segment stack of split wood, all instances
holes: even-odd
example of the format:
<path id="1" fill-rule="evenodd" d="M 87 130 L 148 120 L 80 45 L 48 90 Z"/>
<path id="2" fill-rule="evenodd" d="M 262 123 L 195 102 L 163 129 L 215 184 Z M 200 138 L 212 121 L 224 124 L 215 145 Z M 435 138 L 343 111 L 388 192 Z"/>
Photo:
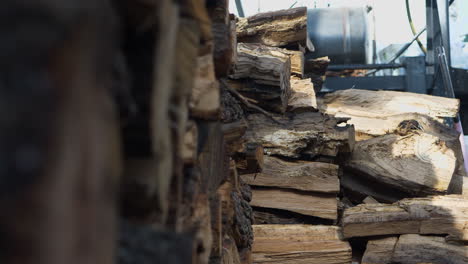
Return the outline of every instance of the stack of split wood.
<path id="1" fill-rule="evenodd" d="M 125 153 L 126 158 L 122 188 L 122 216 L 125 220 L 120 234 L 119 263 L 124 264 L 136 263 L 207 264 L 226 263 L 238 264 L 251 263 L 251 246 L 253 239 L 249 187 L 239 181 L 236 169 L 232 164 L 226 144 L 231 138 L 225 136 L 221 120 L 221 89 L 236 58 L 236 21 L 229 13 L 228 0 L 217 1 L 193 0 L 139 1 L 122 1 L 121 11 L 125 16 L 127 32 L 124 55 L 128 62 L 132 79 L 131 90 L 136 100 L 137 114 L 129 117 L 124 125 Z"/>
<path id="2" fill-rule="evenodd" d="M 227 81 L 222 83 L 223 129 L 229 141 L 227 147 L 232 154 L 231 168 L 235 168 L 241 180 L 251 186 L 254 223 L 253 263 L 260 263 L 400 263 L 466 263 L 468 259 L 468 248 L 465 244 L 468 234 L 468 219 L 465 215 L 468 202 L 464 195 L 466 177 L 459 136 L 450 123 L 458 115 L 459 100 L 409 93 L 380 91 L 344 90 L 317 98 L 315 93 L 321 89 L 309 76 L 319 76 L 322 81 L 328 60 L 322 59 L 304 62 L 304 51 L 313 47 L 307 40 L 307 20 L 305 7 L 240 18 L 237 24 L 237 60 Z"/>

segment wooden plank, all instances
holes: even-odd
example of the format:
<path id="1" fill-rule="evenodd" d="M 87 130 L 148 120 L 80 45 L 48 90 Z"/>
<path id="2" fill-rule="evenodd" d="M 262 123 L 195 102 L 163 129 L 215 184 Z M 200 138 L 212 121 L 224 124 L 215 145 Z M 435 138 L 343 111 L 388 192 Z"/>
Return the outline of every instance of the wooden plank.
<path id="1" fill-rule="evenodd" d="M 411 198 L 403 200 L 393 204 L 364 204 L 344 210 L 343 221 L 343 231 L 345 237 L 358 237 L 380 235 L 410 234 L 449 234 L 455 240 L 464 241 L 468 241 L 468 218 L 465 213 L 468 207 L 468 201 L 460 195 L 448 195 L 444 196 L 439 196 L 423 198 Z"/>
<path id="2" fill-rule="evenodd" d="M 255 186 L 274 187 L 326 193 L 339 193 L 340 187 L 338 176 L 339 168 L 337 165 L 327 163 L 300 161 L 289 162 L 270 156 L 264 156 L 264 166 L 262 172 L 253 174 L 247 174 L 240 176 L 247 184 Z"/>
<path id="3" fill-rule="evenodd" d="M 334 264 L 347 264 L 351 263 L 351 248 L 347 241 L 340 241 L 339 228 L 331 226 L 293 225 L 253 225 L 255 237 L 253 248 L 253 263 L 260 263 L 297 264 L 321 264 L 325 263 Z"/>
<path id="4" fill-rule="evenodd" d="M 323 195 L 306 192 L 302 192 L 294 190 L 279 189 L 277 188 L 260 189 L 252 188 L 252 198 L 251 205 L 258 207 L 280 209 L 298 213 L 306 215 L 335 220 L 337 217 L 337 201 L 336 196 L 330 195 Z"/>
<path id="5" fill-rule="evenodd" d="M 276 122 L 262 114 L 252 114 L 247 117 L 250 128 L 247 132 L 245 137 L 248 142 L 256 142 L 261 143 L 264 147 L 266 155 L 277 155 L 294 158 L 302 156 L 313 157 L 320 155 L 330 156 L 334 157 L 340 152 L 350 152 L 354 147 L 354 128 L 348 125 L 338 126 L 340 120 L 317 112 L 306 112 L 304 113 L 298 113 L 290 117 L 278 116 L 274 118 L 278 121 Z"/>
<path id="6" fill-rule="evenodd" d="M 277 47 L 286 46 L 298 48 L 299 46 L 308 47 L 310 51 L 314 49 L 308 37 L 307 30 L 307 8 L 303 7 L 298 8 L 262 13 L 246 18 L 240 18 L 237 27 L 237 37 L 239 42 L 254 43 L 261 43 L 265 45 Z"/>

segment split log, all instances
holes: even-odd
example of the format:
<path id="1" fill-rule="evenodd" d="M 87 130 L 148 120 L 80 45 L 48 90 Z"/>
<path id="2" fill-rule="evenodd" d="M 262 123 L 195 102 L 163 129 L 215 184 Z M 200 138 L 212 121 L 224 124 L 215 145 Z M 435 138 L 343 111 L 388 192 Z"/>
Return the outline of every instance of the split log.
<path id="1" fill-rule="evenodd" d="M 386 238 L 382 238 L 378 239 L 370 240 L 367 244 L 366 250 L 362 259 L 362 264 L 388 264 L 392 263 L 393 254 L 398 241 L 398 237 L 388 237 Z"/>
<path id="2" fill-rule="evenodd" d="M 291 47 L 296 49 L 300 46 L 305 47 L 312 51 L 313 50 L 313 46 L 308 37 L 307 26 L 307 7 L 300 7 L 298 8 L 262 13 L 246 18 L 240 18 L 237 27 L 237 37 L 239 42 L 254 43 L 261 43 L 265 45 L 277 47 Z"/>
<path id="3" fill-rule="evenodd" d="M 338 177 L 339 167 L 333 164 L 314 162 L 301 161 L 289 162 L 270 156 L 265 156 L 263 171 L 259 173 L 242 175 L 241 177 L 247 184 L 255 186 L 274 187 L 300 190 L 335 194 L 339 192 L 340 186 Z"/>
<path id="4" fill-rule="evenodd" d="M 448 244 L 443 237 L 424 236 L 411 234 L 409 235 L 403 235 L 398 238 L 394 237 L 369 241 L 363 260 L 362 264 L 388 264 L 393 263 L 410 264 L 427 263 L 442 264 L 449 263 L 458 264 L 467 263 L 468 259 L 468 247 L 463 245 Z"/>
<path id="5" fill-rule="evenodd" d="M 320 111 L 338 117 L 350 118 L 349 123 L 355 125 L 356 131 L 374 136 L 388 133 L 395 130 L 400 122 L 409 119 L 403 115 L 413 113 L 425 115 L 437 120 L 442 117 L 456 117 L 458 112 L 460 103 L 458 99 L 453 99 L 441 97 L 404 92 L 386 91 L 372 91 L 353 89 L 348 89 L 325 95 L 322 101 L 318 101 Z M 420 122 L 424 123 L 424 119 Z"/>
<path id="6" fill-rule="evenodd" d="M 239 92 L 242 96 L 246 97 L 248 101 L 257 106 L 267 111 L 278 113 L 282 113 L 285 109 L 285 104 L 283 100 L 283 94 L 281 90 L 277 87 L 269 85 L 264 85 L 256 83 L 253 81 L 248 79 L 236 80 L 228 80 L 228 85 L 232 88 Z M 288 96 L 288 102 L 290 100 Z"/>
<path id="7" fill-rule="evenodd" d="M 241 151 L 243 148 L 245 140 L 243 138 L 247 130 L 247 124 L 245 120 L 242 120 L 231 123 L 226 123 L 222 125 L 222 129 L 226 146 L 226 153 L 230 156 L 234 155 L 237 152 Z"/>
<path id="8" fill-rule="evenodd" d="M 304 54 L 302 51 L 298 51 L 285 49 L 279 49 L 278 47 L 277 51 L 278 50 L 285 54 L 289 56 L 291 61 L 291 74 L 297 77 L 301 78 L 304 76 L 304 72 L 305 58 Z"/>
<path id="9" fill-rule="evenodd" d="M 316 112 L 297 113 L 290 118 L 281 116 L 274 118 L 280 123 L 275 123 L 269 118 L 262 114 L 253 114 L 246 117 L 250 127 L 245 136 L 248 142 L 257 142 L 262 144 L 267 155 L 278 155 L 295 158 L 305 156 L 310 158 L 320 155 L 330 156 L 334 157 L 340 152 L 350 152 L 354 147 L 354 129 L 351 125 L 338 126 L 341 120 Z"/>
<path id="10" fill-rule="evenodd" d="M 452 177 L 458 168 L 457 153 L 455 149 L 449 147 L 452 142 L 447 142 L 444 136 L 431 134 L 418 130 L 403 136 L 392 134 L 357 142 L 354 150 L 350 158 L 345 163 L 346 168 L 359 173 L 376 181 L 398 189 L 413 195 L 425 195 L 446 193 L 452 180 Z M 458 140 L 456 137 L 451 140 Z"/>
<path id="11" fill-rule="evenodd" d="M 222 77 L 226 77 L 229 71 L 232 64 L 233 52 L 231 29 L 231 22 L 229 14 L 229 0 L 220 0 L 218 1 L 212 1 L 208 2 L 208 9 L 210 17 L 212 21 L 212 29 L 214 40 L 214 59 L 216 75 L 218 78 Z"/>
<path id="12" fill-rule="evenodd" d="M 312 81 L 316 93 L 320 92 L 321 89 L 325 80 L 325 76 L 327 71 L 330 60 L 328 57 L 321 57 L 323 58 L 319 58 L 310 60 L 306 60 L 304 64 L 304 74 L 303 78 L 310 78 Z"/>
<path id="13" fill-rule="evenodd" d="M 238 56 L 238 60 L 233 68 L 233 72 L 229 77 L 233 79 L 243 79 L 248 78 L 252 80 L 256 83 L 266 85 L 272 92 L 280 94 L 281 98 L 283 113 L 286 109 L 289 97 L 290 89 L 291 61 L 290 56 L 285 54 L 277 49 L 257 44 L 251 44 L 239 43 L 237 51 Z"/>
<path id="14" fill-rule="evenodd" d="M 321 264 L 325 263 L 332 264 L 346 264 L 351 263 L 351 248 L 347 241 L 340 241 L 339 228 L 331 226 L 293 225 L 253 225 L 255 237 L 253 248 L 253 263 L 260 263 L 297 264 Z"/>
<path id="15" fill-rule="evenodd" d="M 353 237 L 373 236 L 378 235 L 413 234 L 439 234 L 444 235 L 449 234 L 454 239 L 461 241 L 468 241 L 468 217 L 465 212 L 468 208 L 468 200 L 464 199 L 461 195 L 449 195 L 445 196 L 438 196 L 426 198 L 417 198 L 405 199 L 394 204 L 364 204 L 344 210 L 343 221 L 343 228 L 344 236 L 348 238 Z"/>
<path id="16" fill-rule="evenodd" d="M 196 76 L 191 98 L 189 105 L 190 105 L 190 114 L 194 117 L 202 119 L 215 120 L 219 118 L 220 104 L 220 88 L 215 76 L 213 56 L 211 52 L 203 56 L 200 56 L 197 60 Z"/>
<path id="17" fill-rule="evenodd" d="M 297 224 L 320 225 L 334 225 L 334 220 L 319 218 L 300 214 L 289 211 L 283 210 L 273 209 L 267 208 L 253 207 L 254 224 Z"/>
<path id="18" fill-rule="evenodd" d="M 300 79 L 295 77 L 291 79 L 291 94 L 289 99 L 287 108 L 289 112 L 300 111 L 314 111 L 318 109 L 316 96 L 313 83 L 312 83 L 311 79 Z"/>
<path id="19" fill-rule="evenodd" d="M 305 215 L 335 220 L 337 219 L 337 200 L 336 196 L 313 193 L 294 190 L 290 190 L 274 188 L 252 188 L 252 198 L 251 205 L 257 207 L 277 209 L 285 210 Z"/>

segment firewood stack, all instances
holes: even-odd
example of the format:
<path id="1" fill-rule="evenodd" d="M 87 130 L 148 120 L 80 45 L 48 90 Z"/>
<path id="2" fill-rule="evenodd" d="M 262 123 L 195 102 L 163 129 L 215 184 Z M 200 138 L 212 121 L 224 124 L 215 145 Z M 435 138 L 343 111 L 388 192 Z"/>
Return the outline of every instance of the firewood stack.
<path id="1" fill-rule="evenodd" d="M 380 91 L 346 90 L 328 94 L 321 98 L 316 97 L 329 61 L 325 58 L 304 62 L 304 51 L 314 51 L 307 37 L 307 17 L 305 7 L 255 15 L 248 18 L 237 18 L 237 60 L 232 68 L 228 79 L 221 81 L 222 91 L 223 125 L 228 151 L 231 155 L 231 171 L 240 175 L 241 186 L 245 182 L 251 187 L 254 222 L 253 263 L 399 263 L 464 263 L 468 261 L 467 233 L 468 219 L 465 215 L 468 201 L 463 194 L 468 190 L 463 184 L 466 178 L 459 136 L 450 123 L 458 114 L 459 100 L 411 93 Z"/>
<path id="2" fill-rule="evenodd" d="M 126 161 L 121 191 L 121 210 L 123 221 L 120 233 L 118 257 L 121 264 L 140 263 L 203 264 L 214 263 L 251 263 L 251 246 L 253 238 L 251 208 L 249 204 L 251 195 L 248 185 L 242 184 L 230 158 L 226 142 L 231 140 L 221 122 L 221 89 L 236 58 L 236 21 L 229 13 L 228 0 L 139 1 L 121 1 L 120 9 L 126 30 L 123 52 L 129 67 L 131 78 L 131 90 L 138 111 L 127 118 L 123 128 Z"/>

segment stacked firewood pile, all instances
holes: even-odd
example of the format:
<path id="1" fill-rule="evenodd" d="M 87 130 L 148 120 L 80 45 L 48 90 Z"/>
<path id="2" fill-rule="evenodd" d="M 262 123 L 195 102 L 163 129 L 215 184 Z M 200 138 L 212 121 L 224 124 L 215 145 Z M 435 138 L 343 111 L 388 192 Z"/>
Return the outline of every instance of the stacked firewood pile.
<path id="1" fill-rule="evenodd" d="M 237 19 L 237 60 L 226 82 L 222 81 L 223 128 L 230 141 L 227 145 L 232 157 L 231 166 L 251 188 L 254 223 L 253 263 L 398 263 L 467 263 L 468 249 L 465 245 L 468 233 L 467 199 L 463 196 L 466 177 L 459 136 L 450 123 L 458 114 L 459 100 L 409 93 L 381 91 L 346 90 L 316 97 L 328 63 L 326 58 L 304 62 L 304 51 L 314 49 L 307 41 L 306 8 L 297 8 Z"/>

